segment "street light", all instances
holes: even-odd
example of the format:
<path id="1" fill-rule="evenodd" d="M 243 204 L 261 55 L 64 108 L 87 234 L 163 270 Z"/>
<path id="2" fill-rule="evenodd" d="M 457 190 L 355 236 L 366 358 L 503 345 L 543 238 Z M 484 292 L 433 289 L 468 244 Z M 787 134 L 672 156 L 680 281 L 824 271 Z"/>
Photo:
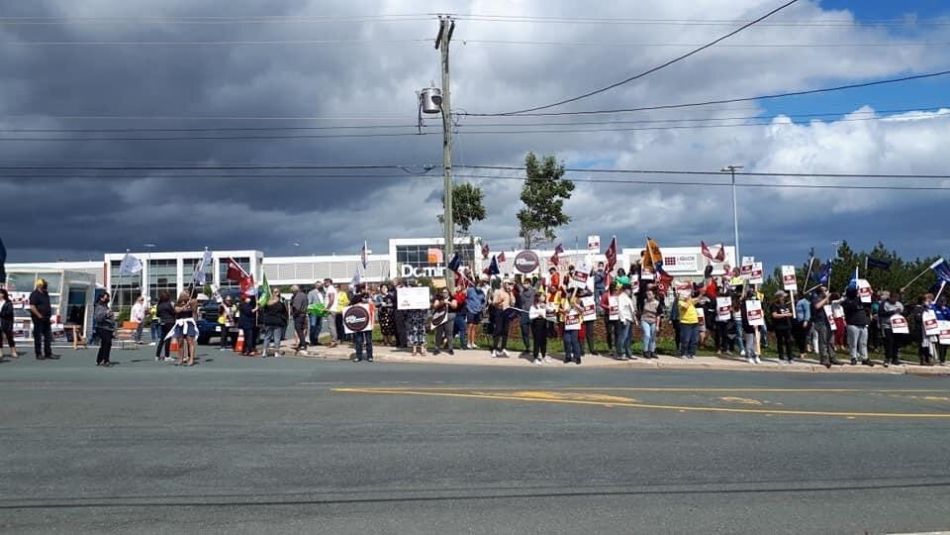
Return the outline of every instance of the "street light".
<path id="1" fill-rule="evenodd" d="M 744 167 L 740 165 L 729 165 L 722 168 L 720 172 L 728 172 L 731 174 L 732 194 L 732 203 L 734 219 L 734 236 L 735 258 L 735 263 L 740 263 L 741 259 L 739 249 L 738 212 L 737 209 L 737 203 L 736 182 L 735 178 L 736 170 Z"/>

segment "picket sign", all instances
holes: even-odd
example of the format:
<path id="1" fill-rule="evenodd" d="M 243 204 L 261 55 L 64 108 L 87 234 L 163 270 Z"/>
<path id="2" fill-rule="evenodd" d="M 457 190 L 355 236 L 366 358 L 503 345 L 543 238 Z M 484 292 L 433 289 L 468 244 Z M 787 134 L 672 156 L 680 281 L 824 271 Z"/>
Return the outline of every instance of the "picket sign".
<path id="1" fill-rule="evenodd" d="M 940 332 L 939 324 L 934 311 L 930 310 L 925 310 L 922 315 L 922 321 L 926 336 L 939 336 Z"/>
<path id="2" fill-rule="evenodd" d="M 583 317 L 583 321 L 596 321 L 596 310 L 594 298 L 595 297 L 589 296 L 581 298 L 580 302 L 584 310 Z"/>
<path id="3" fill-rule="evenodd" d="M 862 303 L 872 303 L 872 290 L 871 286 L 867 280 L 863 279 L 858 279 L 857 283 L 857 287 L 859 296 Z"/>
<path id="4" fill-rule="evenodd" d="M 781 267 L 784 290 L 791 292 L 797 291 L 797 280 L 795 266 L 784 265 Z"/>
<path id="5" fill-rule="evenodd" d="M 939 345 L 950 345 L 950 321 L 942 320 L 938 321 L 939 329 Z"/>
<path id="6" fill-rule="evenodd" d="M 890 323 L 893 334 L 909 334 L 909 326 L 907 321 L 905 317 L 898 314 L 896 314 L 890 317 Z"/>
<path id="7" fill-rule="evenodd" d="M 842 306 L 840 305 L 832 305 L 832 310 L 834 319 L 844 318 L 845 314 Z"/>
<path id="8" fill-rule="evenodd" d="M 564 327 L 565 330 L 580 330 L 582 316 L 580 312 L 575 309 L 574 307 L 570 307 L 565 314 Z"/>
<path id="9" fill-rule="evenodd" d="M 831 305 L 824 305 L 823 310 L 830 326 L 830 331 L 836 331 L 837 329 L 836 323 L 834 320 L 834 313 Z"/>
<path id="10" fill-rule="evenodd" d="M 608 296 L 608 321 L 615 321 L 620 319 L 619 312 L 619 301 L 618 297 L 614 296 Z"/>
<path id="11" fill-rule="evenodd" d="M 764 315 L 761 302 L 757 300 L 748 300 L 746 303 L 746 312 L 749 326 L 763 326 L 765 323 Z"/>
<path id="12" fill-rule="evenodd" d="M 699 306 L 694 306 L 694 308 L 696 312 L 699 323 L 703 323 L 704 322 L 705 314 L 703 307 Z"/>
<path id="13" fill-rule="evenodd" d="M 764 267 L 762 262 L 754 262 L 751 270 L 749 282 L 752 284 L 764 284 Z"/>
<path id="14" fill-rule="evenodd" d="M 731 299 L 728 297 L 717 297 L 717 315 L 716 320 L 720 322 L 725 322 L 729 320 L 731 316 Z"/>
<path id="15" fill-rule="evenodd" d="M 588 283 L 588 279 L 590 276 L 590 268 L 586 265 L 580 265 L 575 270 L 572 278 L 569 284 L 569 289 L 583 289 L 587 287 Z"/>

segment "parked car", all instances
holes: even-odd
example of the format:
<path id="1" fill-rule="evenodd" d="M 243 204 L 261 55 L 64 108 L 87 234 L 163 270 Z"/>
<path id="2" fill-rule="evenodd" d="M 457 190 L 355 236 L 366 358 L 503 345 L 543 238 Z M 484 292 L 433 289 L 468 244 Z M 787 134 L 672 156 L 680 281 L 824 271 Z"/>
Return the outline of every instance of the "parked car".
<path id="1" fill-rule="evenodd" d="M 221 336 L 225 326 L 217 321 L 220 315 L 219 307 L 221 302 L 217 299 L 209 299 L 202 304 L 199 310 L 199 316 L 197 320 L 198 336 L 197 340 L 198 344 L 208 344 L 212 338 Z M 240 299 L 240 291 L 237 289 L 226 289 L 219 292 L 221 301 L 226 297 L 231 297 L 234 303 L 238 303 Z"/>

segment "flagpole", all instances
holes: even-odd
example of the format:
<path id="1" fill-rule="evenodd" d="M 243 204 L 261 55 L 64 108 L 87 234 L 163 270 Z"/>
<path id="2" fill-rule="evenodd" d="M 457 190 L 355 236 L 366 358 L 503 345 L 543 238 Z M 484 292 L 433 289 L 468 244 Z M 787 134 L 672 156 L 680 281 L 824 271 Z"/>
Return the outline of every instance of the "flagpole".
<path id="1" fill-rule="evenodd" d="M 912 284 L 919 279 L 924 275 L 930 270 L 931 270 L 936 266 L 943 262 L 943 258 L 929 266 L 900 289 L 901 293 L 902 293 Z"/>
<path id="2" fill-rule="evenodd" d="M 803 289 L 807 284 L 808 280 L 810 280 L 810 273 L 811 273 L 815 258 L 816 257 L 812 256 L 810 258 L 808 267 L 806 272 L 806 276 L 803 282 Z M 804 294 L 802 295 L 807 294 L 807 290 L 802 293 Z"/>

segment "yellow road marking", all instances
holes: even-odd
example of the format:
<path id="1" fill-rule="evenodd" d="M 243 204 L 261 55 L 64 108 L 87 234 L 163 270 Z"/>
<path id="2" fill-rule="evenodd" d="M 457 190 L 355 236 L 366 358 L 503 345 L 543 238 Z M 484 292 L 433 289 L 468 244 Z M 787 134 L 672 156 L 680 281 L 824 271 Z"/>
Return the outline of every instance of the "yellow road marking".
<path id="1" fill-rule="evenodd" d="M 620 391 L 643 392 L 713 392 L 736 393 L 756 393 L 760 392 L 771 393 L 935 393 L 950 394 L 950 389 L 860 389 L 838 388 L 769 388 L 765 387 L 714 388 L 668 387 L 551 387 L 545 391 Z M 424 387 L 409 386 L 411 387 L 381 387 L 386 390 L 439 391 L 464 389 L 464 386 Z M 486 387 L 478 386 L 477 391 L 512 391 L 513 387 Z"/>
<path id="2" fill-rule="evenodd" d="M 334 388 L 334 392 L 385 395 L 406 395 L 518 401 L 583 405 L 622 407 L 699 412 L 713 412 L 751 414 L 812 416 L 891 418 L 922 419 L 950 419 L 950 413 L 893 413 L 783 410 L 691 406 L 621 402 L 608 402 L 576 399 L 552 399 L 533 397 L 521 397 L 503 394 L 443 392 L 421 390 L 373 388 Z"/>

